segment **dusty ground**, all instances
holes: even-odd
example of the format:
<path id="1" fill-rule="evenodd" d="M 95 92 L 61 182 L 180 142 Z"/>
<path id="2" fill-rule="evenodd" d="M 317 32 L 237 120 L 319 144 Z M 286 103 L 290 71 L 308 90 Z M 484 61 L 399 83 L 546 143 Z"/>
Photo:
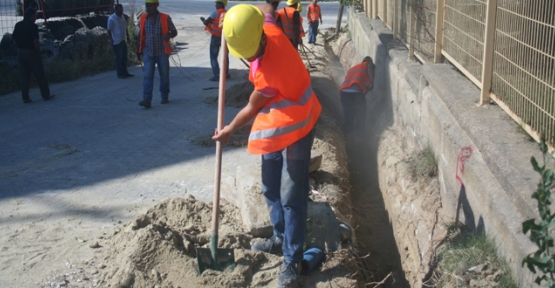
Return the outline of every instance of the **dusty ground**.
<path id="1" fill-rule="evenodd" d="M 99 182 L 91 188 L 77 186 L 80 193 L 62 193 L 51 190 L 28 199 L 19 197 L 2 204 L 0 235 L 0 287 L 186 287 L 275 286 L 281 263 L 281 257 L 248 251 L 253 238 L 242 231 L 237 209 L 230 205 L 224 205 L 220 229 L 220 248 L 235 248 L 237 267 L 233 273 L 206 272 L 199 277 L 194 247 L 208 247 L 211 206 L 207 204 L 211 186 L 198 186 L 199 182 L 212 178 L 212 162 L 205 160 L 187 168 L 168 167 L 133 175 L 123 180 L 116 178 Z M 325 112 L 319 122 L 314 147 L 324 155 L 322 167 L 312 175 L 314 187 L 331 203 L 339 219 L 349 222 L 351 218 L 345 148 L 333 113 Z M 364 284 L 358 265 L 361 256 L 356 249 L 328 252 L 322 266 L 302 280 L 305 287 L 356 287 Z M 19 171 L 7 166 L 2 169 L 2 180 L 17 181 L 25 172 L 47 178 L 49 171 L 58 179 L 61 167 L 71 167 L 73 161 L 89 163 L 85 158 L 72 159 L 67 157 L 80 157 L 87 149 L 76 144 L 50 146 L 55 153 L 51 158 L 18 163 Z M 173 80 L 172 95 L 189 95 L 187 91 L 202 90 L 195 104 L 185 97 L 186 107 L 197 107 L 195 113 L 213 114 L 217 92 L 212 83 L 202 81 L 206 76 L 204 70 L 186 70 L 182 67 L 172 72 L 182 79 L 193 78 L 185 87 Z M 105 76 L 101 75 L 75 81 L 70 85 L 53 85 L 60 95 L 57 103 L 63 104 L 72 100 L 66 97 L 73 91 L 67 86 L 82 87 L 85 95 L 88 86 L 101 95 L 100 102 L 114 94 L 109 91 L 97 90 L 124 85 L 107 72 Z M 229 120 L 246 99 L 245 94 L 251 87 L 239 79 L 247 74 L 239 63 L 235 63 L 228 89 Z M 324 104 L 326 97 L 333 98 L 326 75 L 316 71 L 326 69 L 323 45 L 311 47 L 315 55 L 311 55 L 314 88 Z M 224 154 L 224 173 L 233 173 L 233 165 L 239 161 L 253 161 L 233 148 L 244 146 L 248 129 L 238 133 Z M 189 65 L 182 53 L 194 54 L 204 52 L 196 48 L 208 44 L 208 37 L 200 32 L 188 32 L 187 39 L 177 37 L 177 41 L 187 47 L 179 52 L 179 58 Z M 127 82 L 138 87 L 117 88 L 122 101 L 117 107 L 135 107 L 140 91 L 138 77 Z M 191 134 L 178 142 L 200 147 L 200 152 L 213 145 L 208 132 Z M 158 116 L 163 107 L 153 107 L 146 119 Z M 173 96 L 171 104 L 176 106 L 185 101 L 178 96 Z M 11 96 L 4 99 L 4 105 L 17 105 Z M 172 177 L 179 175 L 190 182 L 173 182 Z M 105 197 L 103 192 L 122 193 L 120 197 Z M 175 195 L 200 195 L 199 200 L 190 197 L 185 199 Z M 170 190 L 162 183 L 152 187 L 152 181 L 171 184 Z M 119 161 L 118 167 L 125 170 L 128 164 Z M 175 106 L 168 106 L 171 113 L 178 113 Z M 135 195 L 137 200 L 128 199 L 122 195 Z M 76 115 L 81 108 L 70 108 Z M 324 201 L 322 197 L 313 196 L 315 200 Z M 97 193 L 98 199 L 87 198 Z M 98 117 L 110 118 L 99 113 Z"/>

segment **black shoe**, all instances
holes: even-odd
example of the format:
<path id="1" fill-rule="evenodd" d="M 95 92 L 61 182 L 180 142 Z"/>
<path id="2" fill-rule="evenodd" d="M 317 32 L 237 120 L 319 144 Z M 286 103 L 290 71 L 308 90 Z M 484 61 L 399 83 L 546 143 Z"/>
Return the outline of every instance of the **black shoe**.
<path id="1" fill-rule="evenodd" d="M 215 82 L 219 81 L 219 77 L 215 76 L 212 77 L 208 80 Z"/>
<path id="2" fill-rule="evenodd" d="M 33 102 L 32 99 L 25 99 L 27 100 L 23 100 L 23 103 L 27 104 L 28 103 L 32 103 Z"/>
<path id="3" fill-rule="evenodd" d="M 169 103 L 169 99 L 167 98 L 163 98 L 160 103 L 163 104 L 168 104 Z"/>
<path id="4" fill-rule="evenodd" d="M 127 77 L 133 77 L 136 75 L 128 73 L 123 76 Z"/>
<path id="5" fill-rule="evenodd" d="M 290 287 L 296 287 L 297 282 L 299 278 L 301 265 L 298 264 L 300 263 L 288 263 L 284 262 L 281 269 L 280 275 L 279 275 L 277 287 L 279 288 Z"/>
<path id="6" fill-rule="evenodd" d="M 52 94 L 46 97 L 43 97 L 44 101 L 47 101 L 52 99 L 57 95 L 54 94 Z"/>
<path id="7" fill-rule="evenodd" d="M 251 250 L 253 251 L 260 252 L 264 252 L 274 254 L 282 253 L 282 248 L 283 240 L 278 237 L 274 235 L 266 241 L 264 242 L 256 242 L 251 246 Z"/>
<path id="8" fill-rule="evenodd" d="M 144 100 L 143 100 L 139 102 L 139 105 L 142 106 L 146 108 L 150 108 L 151 106 L 151 102 Z"/>

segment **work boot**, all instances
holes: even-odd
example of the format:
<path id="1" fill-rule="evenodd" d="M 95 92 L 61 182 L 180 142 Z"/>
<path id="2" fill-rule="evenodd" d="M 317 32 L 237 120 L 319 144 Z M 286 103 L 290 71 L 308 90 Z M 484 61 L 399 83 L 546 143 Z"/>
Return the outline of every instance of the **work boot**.
<path id="1" fill-rule="evenodd" d="M 256 242 L 251 246 L 251 250 L 253 251 L 260 252 L 264 252 L 274 254 L 282 253 L 282 248 L 283 240 L 278 237 L 274 235 L 270 238 L 264 242 Z"/>
<path id="2" fill-rule="evenodd" d="M 300 263 L 288 263 L 284 261 L 281 270 L 278 280 L 277 288 L 285 288 L 296 287 L 299 278 L 301 265 L 298 264 Z"/>
<path id="3" fill-rule="evenodd" d="M 218 76 L 214 76 L 209 79 L 209 80 L 213 82 L 215 82 L 219 81 L 219 77 Z"/>
<path id="4" fill-rule="evenodd" d="M 53 99 L 56 95 L 54 94 L 52 94 L 46 97 L 43 97 L 43 100 L 46 101 Z"/>
<path id="5" fill-rule="evenodd" d="M 139 102 L 139 105 L 142 106 L 146 108 L 150 108 L 151 106 L 151 102 L 144 100 L 143 100 Z"/>

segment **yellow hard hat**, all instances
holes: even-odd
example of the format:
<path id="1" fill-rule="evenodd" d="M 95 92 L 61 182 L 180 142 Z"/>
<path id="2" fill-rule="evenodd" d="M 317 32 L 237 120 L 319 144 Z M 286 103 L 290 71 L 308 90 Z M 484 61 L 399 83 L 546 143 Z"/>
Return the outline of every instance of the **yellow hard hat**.
<path id="1" fill-rule="evenodd" d="M 159 0 L 145 0 L 145 3 L 159 3 Z"/>
<path id="2" fill-rule="evenodd" d="M 215 2 L 219 2 L 223 4 L 225 6 L 227 6 L 228 2 L 228 0 L 215 0 Z"/>
<path id="3" fill-rule="evenodd" d="M 297 7 L 297 11 L 300 12 L 302 11 L 302 5 L 299 3 Z"/>
<path id="4" fill-rule="evenodd" d="M 300 0 L 287 0 L 286 5 L 291 5 L 296 4 L 300 2 Z"/>
<path id="5" fill-rule="evenodd" d="M 228 10 L 224 18 L 223 27 L 223 34 L 226 40 L 229 51 L 232 55 L 238 58 L 250 58 L 255 55 L 259 47 L 262 36 L 265 17 L 260 9 L 250 4 L 240 4 L 234 6 Z"/>

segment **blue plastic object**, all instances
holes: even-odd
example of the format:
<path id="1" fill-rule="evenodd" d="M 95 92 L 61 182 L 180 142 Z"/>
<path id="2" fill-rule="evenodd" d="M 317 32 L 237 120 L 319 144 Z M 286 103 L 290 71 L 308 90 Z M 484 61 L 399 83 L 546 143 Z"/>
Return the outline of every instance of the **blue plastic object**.
<path id="1" fill-rule="evenodd" d="M 321 263 L 323 262 L 325 258 L 325 254 L 321 249 L 314 247 L 307 250 L 303 253 L 303 259 L 301 263 L 302 267 L 301 269 L 301 273 L 302 275 L 306 275 L 309 273 Z"/>

